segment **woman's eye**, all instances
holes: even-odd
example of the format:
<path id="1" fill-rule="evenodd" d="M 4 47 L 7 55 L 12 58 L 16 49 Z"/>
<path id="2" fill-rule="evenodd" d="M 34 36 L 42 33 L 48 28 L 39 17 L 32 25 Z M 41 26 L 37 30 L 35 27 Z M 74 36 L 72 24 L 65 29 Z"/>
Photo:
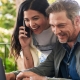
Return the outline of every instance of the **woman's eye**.
<path id="1" fill-rule="evenodd" d="M 38 20 L 40 18 L 33 18 L 33 20 Z"/>
<path id="2" fill-rule="evenodd" d="M 30 20 L 26 19 L 23 21 L 27 22 Z"/>

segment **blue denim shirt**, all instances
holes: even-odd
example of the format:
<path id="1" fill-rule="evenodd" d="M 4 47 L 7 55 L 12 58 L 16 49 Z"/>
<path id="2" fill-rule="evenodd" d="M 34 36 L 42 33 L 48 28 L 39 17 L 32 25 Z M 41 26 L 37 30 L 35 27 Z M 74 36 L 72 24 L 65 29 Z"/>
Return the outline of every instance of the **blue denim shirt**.
<path id="1" fill-rule="evenodd" d="M 60 66 L 60 70 L 62 74 L 62 77 L 67 78 L 71 78 L 73 80 L 80 80 L 80 78 L 78 74 L 77 75 L 76 66 L 76 58 L 75 53 L 76 55 L 75 50 L 79 45 L 80 47 L 80 34 L 79 34 L 75 44 L 72 48 L 72 50 L 67 44 L 63 44 L 63 46 L 66 50 L 66 53 L 62 61 Z"/>

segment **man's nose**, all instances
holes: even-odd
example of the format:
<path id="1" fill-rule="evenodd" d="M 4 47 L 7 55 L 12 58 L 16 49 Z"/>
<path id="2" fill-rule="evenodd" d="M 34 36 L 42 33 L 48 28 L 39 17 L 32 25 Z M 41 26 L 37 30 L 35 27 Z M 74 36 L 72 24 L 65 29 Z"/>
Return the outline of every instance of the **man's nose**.
<path id="1" fill-rule="evenodd" d="M 52 27 L 52 30 L 56 36 L 58 34 L 61 32 L 59 28 L 58 27 L 54 27 L 53 29 Z"/>

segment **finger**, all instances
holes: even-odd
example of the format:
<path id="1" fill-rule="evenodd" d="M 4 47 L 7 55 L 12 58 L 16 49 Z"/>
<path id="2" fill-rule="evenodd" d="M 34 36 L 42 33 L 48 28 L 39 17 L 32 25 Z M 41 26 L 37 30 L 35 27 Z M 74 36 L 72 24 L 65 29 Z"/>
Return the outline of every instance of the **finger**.
<path id="1" fill-rule="evenodd" d="M 26 33 L 25 28 L 21 27 L 23 28 L 20 27 L 19 30 L 19 34 L 22 33 Z"/>
<path id="2" fill-rule="evenodd" d="M 27 34 L 29 33 L 24 30 L 20 29 L 19 32 L 19 37 L 22 33 L 23 35 L 21 36 L 25 36 L 23 37 L 27 36 Z"/>
<path id="3" fill-rule="evenodd" d="M 16 76 L 16 80 L 23 80 L 23 78 L 22 74 L 23 76 L 22 72 L 20 73 Z"/>
<path id="4" fill-rule="evenodd" d="M 26 33 L 25 29 L 26 28 L 22 26 L 20 27 L 19 28 L 19 36 L 21 34 L 25 34 Z"/>
<path id="5" fill-rule="evenodd" d="M 19 27 L 19 30 L 25 30 L 25 28 L 26 27 L 23 26 Z"/>
<path id="6" fill-rule="evenodd" d="M 26 36 L 27 32 L 23 30 L 20 30 L 19 33 L 19 38 L 26 37 L 28 36 Z"/>
<path id="7" fill-rule="evenodd" d="M 21 80 L 30 80 L 30 78 L 24 78 Z"/>
<path id="8" fill-rule="evenodd" d="M 19 37 L 19 40 L 23 38 L 27 38 L 27 36 L 23 34 L 19 35 L 18 39 Z"/>
<path id="9" fill-rule="evenodd" d="M 25 72 L 21 72 L 17 75 L 16 80 L 20 80 L 26 77 L 27 78 L 31 77 Z"/>
<path id="10" fill-rule="evenodd" d="M 25 35 L 28 33 L 26 31 L 20 30 L 19 33 L 20 36 L 22 34 Z"/>

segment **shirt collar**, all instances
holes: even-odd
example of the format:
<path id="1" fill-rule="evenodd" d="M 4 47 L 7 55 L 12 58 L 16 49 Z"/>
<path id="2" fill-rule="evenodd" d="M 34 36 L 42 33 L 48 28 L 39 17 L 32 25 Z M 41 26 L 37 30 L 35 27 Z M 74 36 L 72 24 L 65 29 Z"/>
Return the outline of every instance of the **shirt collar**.
<path id="1" fill-rule="evenodd" d="M 80 34 L 79 32 L 76 42 L 79 42 L 80 44 Z"/>

